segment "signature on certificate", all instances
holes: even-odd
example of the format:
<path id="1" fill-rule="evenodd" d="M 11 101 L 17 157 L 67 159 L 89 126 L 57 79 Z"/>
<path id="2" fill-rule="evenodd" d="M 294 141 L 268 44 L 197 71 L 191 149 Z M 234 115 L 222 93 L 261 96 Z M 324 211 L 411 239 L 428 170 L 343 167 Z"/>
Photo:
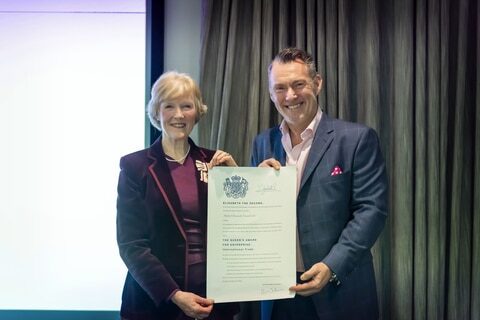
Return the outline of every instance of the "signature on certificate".
<path id="1" fill-rule="evenodd" d="M 261 293 L 262 295 L 267 294 L 279 292 L 284 292 L 285 290 L 285 288 L 278 285 L 277 286 L 265 285 L 261 287 Z"/>
<path id="2" fill-rule="evenodd" d="M 277 183 L 272 183 L 274 184 L 262 184 L 258 185 L 256 192 L 257 192 L 263 195 L 264 193 L 269 192 L 279 192 L 280 190 L 277 185 Z"/>

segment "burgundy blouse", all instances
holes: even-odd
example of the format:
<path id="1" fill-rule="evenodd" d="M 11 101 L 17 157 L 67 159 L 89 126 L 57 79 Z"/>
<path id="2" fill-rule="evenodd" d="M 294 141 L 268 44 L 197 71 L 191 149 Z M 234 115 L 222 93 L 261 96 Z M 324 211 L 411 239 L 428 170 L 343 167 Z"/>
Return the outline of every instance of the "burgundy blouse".
<path id="1" fill-rule="evenodd" d="M 186 231 L 188 252 L 187 253 L 186 261 L 188 268 L 188 281 L 186 290 L 205 296 L 206 274 L 206 266 L 205 233 L 200 224 L 200 208 L 197 183 L 199 183 L 194 162 L 189 153 L 183 164 L 168 161 L 168 166 L 170 170 L 175 187 L 179 196 L 182 210 L 179 215 Z"/>

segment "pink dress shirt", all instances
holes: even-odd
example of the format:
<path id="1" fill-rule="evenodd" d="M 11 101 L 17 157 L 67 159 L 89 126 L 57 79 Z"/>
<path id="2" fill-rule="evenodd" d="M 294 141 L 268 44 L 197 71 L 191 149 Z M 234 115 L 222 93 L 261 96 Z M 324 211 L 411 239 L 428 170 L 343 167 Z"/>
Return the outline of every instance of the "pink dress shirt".
<path id="1" fill-rule="evenodd" d="M 322 110 L 318 108 L 317 114 L 308 126 L 300 135 L 302 142 L 292 147 L 291 140 L 287 123 L 286 123 L 284 119 L 280 125 L 280 130 L 282 134 L 281 142 L 286 153 L 286 165 L 294 165 L 297 169 L 297 183 L 296 187 L 297 195 L 298 196 L 300 185 L 303 173 L 308 157 L 315 133 L 321 120 Z M 305 270 L 300 246 L 299 242 L 298 229 L 297 227 L 296 252 L 296 264 L 297 272 L 304 272 Z"/>

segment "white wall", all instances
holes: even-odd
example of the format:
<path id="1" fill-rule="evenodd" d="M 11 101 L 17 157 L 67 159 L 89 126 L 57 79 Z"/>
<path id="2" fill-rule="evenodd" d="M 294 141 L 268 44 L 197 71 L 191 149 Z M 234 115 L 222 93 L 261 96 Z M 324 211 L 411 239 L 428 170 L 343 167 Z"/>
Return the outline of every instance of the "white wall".
<path id="1" fill-rule="evenodd" d="M 2 149 L 0 163 L 0 309 L 118 310 L 126 269 L 119 257 L 115 237 L 115 206 L 119 156 L 144 147 L 145 38 L 145 2 L 137 0 L 87 0 L 24 0 L 20 1 L 0 0 L 0 145 Z"/>

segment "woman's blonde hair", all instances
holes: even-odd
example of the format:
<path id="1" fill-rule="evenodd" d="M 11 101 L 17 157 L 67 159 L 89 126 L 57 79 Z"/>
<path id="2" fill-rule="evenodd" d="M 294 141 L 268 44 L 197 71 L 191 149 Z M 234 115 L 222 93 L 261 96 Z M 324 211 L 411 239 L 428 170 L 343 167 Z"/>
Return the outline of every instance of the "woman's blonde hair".
<path id="1" fill-rule="evenodd" d="M 169 71 L 162 74 L 155 82 L 152 87 L 150 99 L 147 106 L 147 112 L 152 125 L 159 130 L 161 130 L 161 124 L 158 118 L 161 103 L 165 101 L 172 101 L 186 95 L 191 95 L 193 99 L 196 112 L 196 123 L 207 111 L 207 106 L 203 104 L 201 93 L 199 87 L 191 77 L 187 74 L 174 71 Z"/>

